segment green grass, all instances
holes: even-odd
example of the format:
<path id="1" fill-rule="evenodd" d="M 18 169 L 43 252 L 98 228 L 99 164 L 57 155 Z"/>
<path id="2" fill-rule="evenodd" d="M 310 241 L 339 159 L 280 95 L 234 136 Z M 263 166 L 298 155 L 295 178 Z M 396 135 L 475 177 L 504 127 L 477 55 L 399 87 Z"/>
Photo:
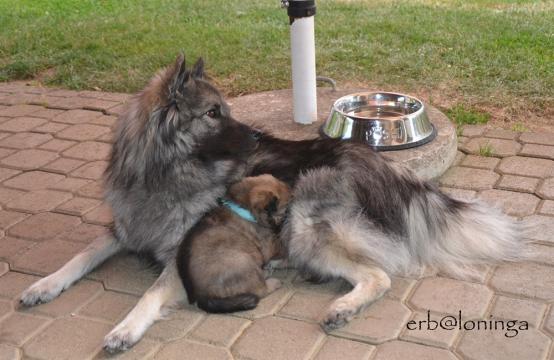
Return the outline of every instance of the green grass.
<path id="1" fill-rule="evenodd" d="M 69 88 L 132 92 L 141 88 L 157 69 L 171 62 L 179 51 L 184 50 L 190 62 L 199 56 L 205 57 L 209 72 L 227 93 L 236 94 L 290 87 L 289 29 L 287 16 L 277 0 L 250 1 L 236 0 L 157 1 L 117 0 L 0 0 L 0 81 L 37 78 L 48 84 Z M 334 77 L 341 85 L 346 83 L 413 91 L 427 91 L 452 96 L 466 104 L 483 102 L 501 106 L 511 99 L 525 98 L 527 103 L 539 110 L 551 107 L 554 96 L 554 1 L 430 0 L 373 0 L 369 1 L 319 0 L 316 20 L 317 74 Z"/>
<path id="2" fill-rule="evenodd" d="M 451 108 L 446 110 L 446 113 L 449 118 L 458 125 L 458 128 L 460 128 L 464 125 L 472 125 L 485 124 L 489 122 L 491 116 L 487 113 L 473 108 L 468 107 L 462 104 L 457 104 Z"/>
<path id="3" fill-rule="evenodd" d="M 520 122 L 516 122 L 516 123 L 512 125 L 511 130 L 515 132 L 526 132 L 530 130 L 525 126 L 525 125 Z"/>
<path id="4" fill-rule="evenodd" d="M 463 136 L 463 132 L 464 128 L 463 125 L 458 125 L 456 128 L 456 133 L 458 137 L 459 137 Z"/>
<path id="5" fill-rule="evenodd" d="M 479 155 L 485 157 L 489 157 L 493 156 L 494 150 L 492 146 L 487 142 L 488 143 L 479 146 Z"/>

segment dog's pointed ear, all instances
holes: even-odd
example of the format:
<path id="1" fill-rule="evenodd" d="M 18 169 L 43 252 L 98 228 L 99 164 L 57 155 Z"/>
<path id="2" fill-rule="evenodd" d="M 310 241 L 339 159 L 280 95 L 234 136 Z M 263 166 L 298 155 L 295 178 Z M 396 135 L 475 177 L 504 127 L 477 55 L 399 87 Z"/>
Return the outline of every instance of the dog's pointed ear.
<path id="1" fill-rule="evenodd" d="M 185 57 L 184 53 L 180 53 L 176 59 L 174 66 L 174 80 L 177 82 L 181 82 L 181 83 L 186 79 L 184 79 L 186 72 L 186 64 Z"/>
<path id="2" fill-rule="evenodd" d="M 190 76 L 190 72 L 186 71 L 186 66 L 185 55 L 181 52 L 177 57 L 174 64 L 172 71 L 172 75 L 169 89 L 170 91 L 170 97 L 175 97 L 176 93 L 181 93 L 183 88 L 183 84 L 187 81 Z"/>
<path id="3" fill-rule="evenodd" d="M 192 72 L 192 77 L 196 79 L 203 79 L 204 77 L 204 61 L 202 57 L 200 57 L 196 62 L 193 67 Z"/>
<path id="4" fill-rule="evenodd" d="M 175 61 L 174 65 L 175 73 L 177 74 L 182 72 L 185 68 L 185 56 L 183 52 L 179 53 Z"/>

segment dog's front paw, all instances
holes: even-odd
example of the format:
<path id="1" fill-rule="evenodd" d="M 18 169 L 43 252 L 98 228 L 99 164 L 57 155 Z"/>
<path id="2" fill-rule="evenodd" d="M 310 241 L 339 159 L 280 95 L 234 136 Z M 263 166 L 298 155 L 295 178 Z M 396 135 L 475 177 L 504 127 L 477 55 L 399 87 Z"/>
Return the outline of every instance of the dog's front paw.
<path id="1" fill-rule="evenodd" d="M 38 281 L 25 290 L 22 294 L 20 298 L 20 303 L 24 306 L 33 306 L 38 304 L 45 303 L 49 302 L 58 296 L 63 290 L 63 286 L 61 286 L 54 281 L 48 277 L 46 277 Z"/>
<path id="2" fill-rule="evenodd" d="M 350 322 L 356 313 L 356 309 L 353 309 L 348 303 L 340 301 L 333 304 L 323 320 L 321 324 L 326 333 L 344 326 L 349 322 Z"/>
<path id="3" fill-rule="evenodd" d="M 268 294 L 273 292 L 277 290 L 282 287 L 282 283 L 279 279 L 273 278 L 269 278 L 267 279 L 266 280 L 266 285 L 268 292 Z"/>
<path id="4" fill-rule="evenodd" d="M 139 337 L 135 336 L 130 328 L 124 325 L 122 326 L 118 326 L 109 333 L 104 339 L 104 343 L 103 347 L 106 352 L 113 354 L 119 352 L 125 351 L 132 347 L 139 339 Z"/>

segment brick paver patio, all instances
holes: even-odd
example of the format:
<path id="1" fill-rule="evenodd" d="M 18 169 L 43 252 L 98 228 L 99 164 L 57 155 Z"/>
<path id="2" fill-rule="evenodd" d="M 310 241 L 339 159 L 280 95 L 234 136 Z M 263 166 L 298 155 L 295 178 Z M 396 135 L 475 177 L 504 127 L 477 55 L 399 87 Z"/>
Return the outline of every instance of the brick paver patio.
<path id="1" fill-rule="evenodd" d="M 318 319 L 332 299 L 345 290 L 345 284 L 338 282 L 320 285 L 306 284 L 291 270 L 278 273 L 287 285 L 263 300 L 256 310 L 226 316 L 205 314 L 193 307 L 177 310 L 151 328 L 140 343 L 120 358 L 129 359 L 319 359 L 553 359 L 554 311 L 554 134 L 519 133 L 468 126 L 463 130 L 457 162 L 439 181 L 443 189 L 454 197 L 468 199 L 477 197 L 498 204 L 510 215 L 535 221 L 536 225 L 531 234 L 537 254 L 532 262 L 483 268 L 475 281 L 461 281 L 444 274 L 437 276 L 430 274 L 417 278 L 394 278 L 392 290 L 346 327 L 326 336 L 317 325 Z M 129 95 L 86 91 L 78 92 L 32 87 L 17 83 L 2 83 L 0 89 L 0 359 L 81 359 L 106 357 L 101 348 L 103 336 L 125 315 L 157 275 L 132 255 L 123 255 L 109 261 L 51 303 L 28 309 L 19 309 L 17 299 L 22 290 L 40 277 L 55 270 L 105 230 L 111 216 L 109 209 L 102 204 L 101 178 L 110 146 L 110 132 Z M 426 330 L 408 330 L 409 320 L 427 320 L 427 310 L 435 320 L 462 312 L 465 319 L 526 320 L 530 327 L 509 338 L 505 330 Z M 484 147 L 492 149 L 492 157 L 477 156 Z"/>

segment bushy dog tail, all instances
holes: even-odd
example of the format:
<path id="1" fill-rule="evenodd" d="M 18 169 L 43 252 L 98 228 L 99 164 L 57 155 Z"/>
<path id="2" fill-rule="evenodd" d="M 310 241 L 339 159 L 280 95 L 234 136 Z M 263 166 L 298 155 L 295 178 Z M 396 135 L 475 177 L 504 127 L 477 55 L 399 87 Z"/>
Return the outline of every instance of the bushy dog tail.
<path id="1" fill-rule="evenodd" d="M 248 293 L 222 298 L 203 298 L 197 300 L 198 307 L 207 312 L 212 313 L 228 313 L 238 311 L 250 310 L 256 307 L 260 299 L 257 295 Z"/>
<path id="2" fill-rule="evenodd" d="M 427 192 L 424 196 L 420 196 L 413 199 L 410 205 L 408 213 L 408 223 L 411 252 L 417 254 L 420 263 L 433 266 L 439 270 L 465 277 L 474 275 L 475 270 L 473 266 L 477 264 L 524 260 L 531 255 L 527 243 L 524 239 L 522 226 L 515 220 L 510 218 L 497 209 L 479 201 L 465 202 L 455 200 L 439 192 Z"/>

